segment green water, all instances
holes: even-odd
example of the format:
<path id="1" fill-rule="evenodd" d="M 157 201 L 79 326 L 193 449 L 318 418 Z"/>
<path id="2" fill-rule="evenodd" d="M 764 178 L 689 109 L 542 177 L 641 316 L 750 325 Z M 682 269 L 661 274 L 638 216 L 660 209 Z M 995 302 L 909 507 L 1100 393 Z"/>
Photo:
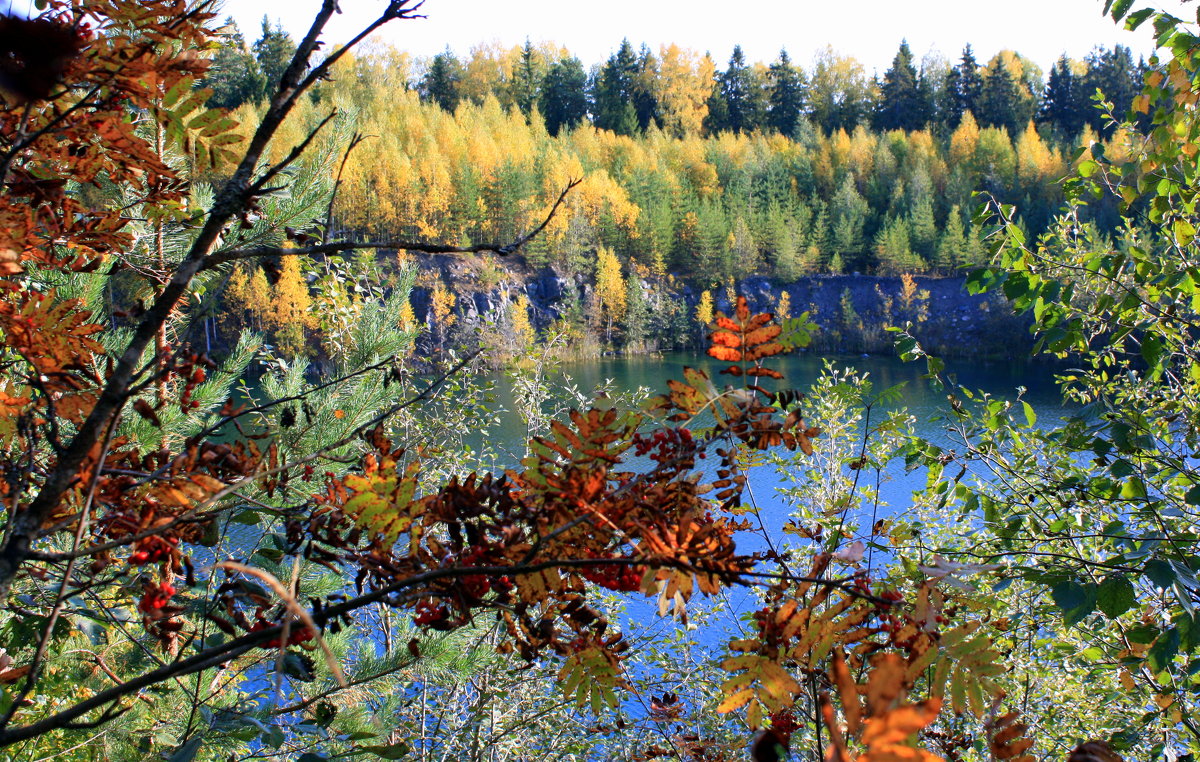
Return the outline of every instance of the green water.
<path id="1" fill-rule="evenodd" d="M 898 384 L 905 383 L 902 399 L 891 408 L 904 407 L 917 419 L 917 434 L 936 440 L 944 439 L 942 425 L 929 419 L 950 412 L 945 393 L 937 391 L 921 376 L 925 371 L 925 363 L 905 363 L 894 357 L 871 355 L 817 355 L 805 353 L 773 358 L 771 365 L 785 375 L 783 385 L 805 391 L 814 383 L 828 363 L 840 368 L 852 368 L 867 375 L 877 392 Z M 560 373 L 549 377 L 550 384 L 562 384 L 567 379 L 584 392 L 606 383 L 619 391 L 631 391 L 642 387 L 654 394 L 665 392 L 668 379 L 682 379 L 685 365 L 705 369 L 719 386 L 731 380 L 717 374 L 726 365 L 705 355 L 688 353 L 671 353 L 662 355 L 619 356 L 563 364 Z M 988 362 L 972 361 L 948 361 L 945 372 L 970 389 L 982 390 L 1004 399 L 1015 399 L 1020 386 L 1026 389 L 1023 396 L 1044 418 L 1051 419 L 1062 409 L 1052 367 L 1025 362 Z M 525 441 L 525 426 L 517 415 L 509 412 L 501 416 L 501 424 L 493 433 L 492 443 L 503 453 L 520 453 Z M 497 385 L 499 401 L 508 412 L 515 409 L 511 383 L 498 374 L 493 379 Z"/>

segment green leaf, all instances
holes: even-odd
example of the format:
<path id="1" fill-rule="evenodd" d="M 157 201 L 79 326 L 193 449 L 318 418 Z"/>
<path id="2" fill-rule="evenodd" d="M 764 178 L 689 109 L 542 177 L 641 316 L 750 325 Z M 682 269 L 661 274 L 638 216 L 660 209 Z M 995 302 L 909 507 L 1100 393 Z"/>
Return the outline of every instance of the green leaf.
<path id="1" fill-rule="evenodd" d="M 1155 674 L 1162 672 L 1169 668 L 1172 661 L 1178 652 L 1181 636 L 1178 628 L 1173 627 L 1158 638 L 1147 654 L 1148 665 Z"/>
<path id="2" fill-rule="evenodd" d="M 1170 587 L 1176 581 L 1176 575 L 1169 563 L 1158 559 L 1154 559 L 1146 563 L 1143 569 L 1143 575 L 1159 588 L 1165 589 Z"/>
<path id="3" fill-rule="evenodd" d="M 233 515 L 230 520 L 234 523 L 251 526 L 260 524 L 260 515 L 258 511 L 252 510 L 245 510 Z"/>
<path id="4" fill-rule="evenodd" d="M 1141 9 L 1129 15 L 1125 24 L 1125 28 L 1130 31 L 1135 31 L 1148 18 L 1154 13 L 1154 9 Z"/>
<path id="5" fill-rule="evenodd" d="M 1022 402 L 1023 406 L 1024 412 L 1028 426 L 1031 428 L 1035 426 L 1037 421 L 1037 416 L 1035 411 L 1031 405 L 1027 402 Z"/>
<path id="6" fill-rule="evenodd" d="M 1182 247 L 1190 244 L 1194 239 L 1196 235 L 1196 229 L 1188 220 L 1181 218 L 1174 221 L 1173 230 L 1177 244 Z"/>
<path id="7" fill-rule="evenodd" d="M 1141 624 L 1125 630 L 1125 636 L 1130 642 L 1140 644 L 1148 644 L 1153 642 L 1160 632 L 1158 628 L 1152 625 Z"/>
<path id="8" fill-rule="evenodd" d="M 366 746 L 360 747 L 360 750 L 373 754 L 378 757 L 387 760 L 397 760 L 405 758 L 412 751 L 408 744 L 401 742 L 395 744 Z"/>
<path id="9" fill-rule="evenodd" d="M 1200 505 L 1200 485 L 1195 485 L 1185 494 L 1185 502 L 1190 505 Z"/>
<path id="10" fill-rule="evenodd" d="M 1105 578 L 1097 590 L 1097 604 L 1101 611 L 1110 619 L 1115 619 L 1133 607 L 1136 601 L 1135 590 L 1131 582 L 1123 574 L 1112 574 Z"/>
<path id="11" fill-rule="evenodd" d="M 1133 0 L 1115 0 L 1112 6 L 1111 15 L 1114 21 L 1120 21 L 1128 12 L 1133 3 Z"/>
<path id="12" fill-rule="evenodd" d="M 1131 477 L 1123 483 L 1120 494 L 1122 498 L 1129 499 L 1143 499 L 1147 497 L 1147 494 L 1144 482 L 1139 477 Z"/>
<path id="13" fill-rule="evenodd" d="M 1079 622 L 1094 610 L 1096 603 L 1096 591 L 1094 585 L 1082 585 L 1072 580 L 1068 580 L 1060 583 L 1052 588 L 1051 595 L 1056 605 L 1062 612 L 1065 625 L 1070 626 Z"/>
<path id="14" fill-rule="evenodd" d="M 1098 165 L 1095 161 L 1089 160 L 1084 160 L 1078 165 L 1077 170 L 1080 175 L 1085 178 L 1091 177 L 1098 170 Z"/>

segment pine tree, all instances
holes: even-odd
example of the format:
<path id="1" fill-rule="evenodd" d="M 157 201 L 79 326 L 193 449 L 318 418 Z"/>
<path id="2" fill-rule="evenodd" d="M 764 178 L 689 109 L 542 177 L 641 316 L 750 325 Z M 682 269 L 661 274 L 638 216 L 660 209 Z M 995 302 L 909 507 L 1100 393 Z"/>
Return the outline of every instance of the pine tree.
<path id="1" fill-rule="evenodd" d="M 1113 126 L 1091 102 L 1097 91 L 1101 92 L 1105 101 L 1113 104 L 1113 114 L 1118 120 L 1124 117 L 1130 108 L 1133 98 L 1140 90 L 1138 71 L 1128 47 L 1118 45 L 1110 50 L 1098 50 L 1089 55 L 1086 61 L 1088 68 L 1082 79 L 1080 101 L 1085 103 L 1085 119 L 1103 138 L 1111 137 Z"/>
<path id="2" fill-rule="evenodd" d="M 572 128 L 581 123 L 587 116 L 587 76 L 579 59 L 574 57 L 565 57 L 551 64 L 546 74 L 541 90 L 540 110 L 550 135 L 556 135 L 564 128 Z"/>
<path id="3" fill-rule="evenodd" d="M 903 218 L 890 218 L 875 236 L 874 249 L 880 268 L 885 272 L 898 273 L 920 268 L 920 258 L 912 251 L 909 226 Z"/>
<path id="4" fill-rule="evenodd" d="M 983 83 L 979 65 L 973 54 L 972 47 L 968 44 L 964 50 L 959 65 L 954 69 L 953 88 L 957 109 L 954 125 L 964 112 L 971 112 L 977 114 L 980 99 L 982 95 Z"/>
<path id="5" fill-rule="evenodd" d="M 632 101 L 639 128 L 645 131 L 650 125 L 661 125 L 660 105 L 658 100 L 656 84 L 659 74 L 659 65 L 657 59 L 644 43 L 639 52 L 632 84 Z"/>
<path id="6" fill-rule="evenodd" d="M 646 299 L 641 280 L 636 273 L 631 273 L 627 283 L 626 310 L 624 321 L 624 340 L 626 350 L 637 350 L 643 348 L 649 332 L 649 306 Z"/>
<path id="7" fill-rule="evenodd" d="M 924 191 L 911 203 L 908 219 L 908 225 L 912 249 L 918 256 L 927 261 L 932 259 L 936 250 L 938 232 L 934 215 L 931 193 Z"/>
<path id="8" fill-rule="evenodd" d="M 262 89 L 256 97 L 265 98 L 273 94 L 285 70 L 291 61 L 296 50 L 296 45 L 288 33 L 282 29 L 282 25 L 277 22 L 274 28 L 270 26 L 268 18 L 264 15 L 262 22 L 261 37 L 253 44 L 253 53 L 262 75 Z"/>
<path id="9" fill-rule="evenodd" d="M 719 99 L 724 102 L 725 120 L 723 125 L 717 126 L 717 130 L 727 130 L 735 132 L 749 132 L 761 126 L 763 118 L 763 87 L 756 72 L 746 61 L 740 45 L 735 45 L 727 70 L 719 77 Z"/>
<path id="10" fill-rule="evenodd" d="M 735 220 L 729 238 L 729 248 L 732 258 L 733 273 L 749 274 L 758 272 L 761 264 L 758 248 L 751 230 L 744 217 L 739 215 Z"/>
<path id="11" fill-rule="evenodd" d="M 870 209 L 868 203 L 858 192 L 852 175 L 847 174 L 830 204 L 832 220 L 832 251 L 838 256 L 844 267 L 860 267 L 865 264 L 862 260 L 865 226 Z"/>
<path id="12" fill-rule="evenodd" d="M 913 64 L 912 53 L 906 41 L 903 40 L 890 68 L 885 74 L 880 89 L 880 96 L 874 120 L 877 129 L 885 130 L 915 130 L 921 128 L 928 120 L 928 103 L 923 97 L 918 84 L 918 74 Z"/>
<path id="13" fill-rule="evenodd" d="M 933 263 L 941 272 L 950 272 L 964 265 L 967 260 L 967 244 L 960 207 L 955 204 L 949 212 L 944 230 L 938 244 L 937 253 Z"/>
<path id="14" fill-rule="evenodd" d="M 786 49 L 780 51 L 779 58 L 770 66 L 767 122 L 771 128 L 784 135 L 792 136 L 806 105 L 806 84 L 803 71 L 792 63 Z"/>

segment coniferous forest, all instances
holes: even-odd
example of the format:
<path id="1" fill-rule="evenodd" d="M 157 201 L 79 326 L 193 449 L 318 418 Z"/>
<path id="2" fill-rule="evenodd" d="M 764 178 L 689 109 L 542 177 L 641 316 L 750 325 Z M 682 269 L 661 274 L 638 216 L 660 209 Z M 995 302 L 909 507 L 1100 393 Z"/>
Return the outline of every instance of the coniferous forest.
<path id="1" fill-rule="evenodd" d="M 1153 41 L 1144 62 L 1119 45 L 1042 71 L 1018 53 L 917 61 L 904 43 L 880 76 L 830 49 L 805 68 L 787 57 L 751 64 L 737 47 L 726 65 L 675 45 L 654 51 L 625 42 L 591 70 L 566 50 L 528 45 L 414 60 L 377 33 L 421 34 L 423 2 L 386 0 L 344 41 L 327 32 L 352 0 L 323 0 L 295 38 L 267 21 L 251 43 L 204 0 L 41 0 L 0 19 L 0 758 L 24 762 L 323 762 L 332 760 L 730 762 L 1186 762 L 1200 755 L 1200 20 L 1194 4 L 1104 0 L 1092 11 Z M 633 383 L 574 381 L 571 372 L 633 367 Z M 629 357 L 567 361 L 621 350 Z M 976 359 L 999 347 L 1003 365 Z"/>

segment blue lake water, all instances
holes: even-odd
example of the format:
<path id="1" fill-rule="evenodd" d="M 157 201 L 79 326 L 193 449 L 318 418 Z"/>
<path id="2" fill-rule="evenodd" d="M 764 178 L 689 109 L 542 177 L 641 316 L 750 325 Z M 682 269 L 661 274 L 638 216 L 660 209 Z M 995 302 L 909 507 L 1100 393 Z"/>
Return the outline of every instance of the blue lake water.
<path id="1" fill-rule="evenodd" d="M 953 417 L 944 391 L 939 391 L 924 377 L 925 363 L 905 363 L 893 357 L 801 354 L 774 359 L 772 366 L 785 374 L 784 386 L 806 391 L 828 367 L 853 369 L 870 381 L 876 394 L 894 385 L 904 384 L 896 399 L 872 409 L 869 421 L 864 418 L 840 433 L 837 443 L 821 437 L 814 442 L 820 457 L 822 448 L 841 448 L 843 454 L 854 454 L 863 432 L 878 425 L 892 412 L 902 408 L 912 416 L 914 433 L 944 448 L 962 447 L 948 432 L 947 421 Z M 572 383 L 582 392 L 604 384 L 619 392 L 645 388 L 655 395 L 665 390 L 668 378 L 682 379 L 684 366 L 704 368 L 719 386 L 733 379 L 716 375 L 725 364 L 699 354 L 670 354 L 663 356 L 615 357 L 567 364 L 548 379 L 550 384 Z M 1042 425 L 1053 421 L 1065 412 L 1051 366 L 1020 362 L 986 362 L 974 361 L 948 361 L 946 371 L 969 389 L 985 392 L 1000 400 L 1016 400 L 1018 396 L 1034 408 Z M 903 462 L 896 458 L 879 470 L 864 470 L 859 474 L 860 490 L 876 490 L 878 497 L 852 505 L 847 521 L 860 527 L 862 540 L 875 520 L 904 513 L 913 502 L 913 492 L 923 487 L 927 476 L 922 469 L 906 472 Z M 757 517 L 774 539 L 782 539 L 779 532 L 794 508 L 781 490 L 790 487 L 803 494 L 806 480 L 769 462 L 749 468 L 747 497 L 757 507 Z M 509 412 L 502 414 L 499 425 L 488 433 L 488 442 L 499 454 L 500 463 L 515 464 L 523 454 L 527 431 L 519 416 L 511 412 L 515 406 L 511 383 L 506 378 L 496 377 L 498 400 Z M 704 646 L 719 646 L 738 625 L 739 616 L 760 606 L 752 592 L 733 588 L 723 599 L 709 603 L 716 612 L 694 642 Z M 676 625 L 660 619 L 650 601 L 627 601 L 625 629 L 661 632 Z M 739 549 L 762 550 L 766 544 L 760 535 L 748 533 L 739 538 Z M 809 423 L 826 428 L 830 422 L 810 419 Z M 639 470 L 635 460 L 629 470 Z"/>

